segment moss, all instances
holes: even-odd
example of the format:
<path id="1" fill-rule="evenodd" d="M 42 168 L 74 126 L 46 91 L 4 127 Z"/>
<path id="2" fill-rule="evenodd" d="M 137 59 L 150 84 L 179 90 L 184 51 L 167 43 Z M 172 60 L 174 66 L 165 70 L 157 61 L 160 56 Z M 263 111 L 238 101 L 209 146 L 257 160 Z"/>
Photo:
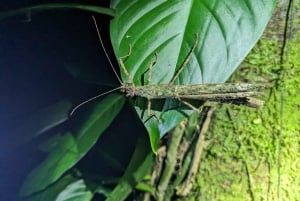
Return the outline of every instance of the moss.
<path id="1" fill-rule="evenodd" d="M 249 55 L 236 74 L 232 77 L 232 81 L 263 82 L 269 86 L 265 93 L 265 107 L 259 111 L 243 107 L 227 106 L 220 106 L 215 114 L 211 128 L 205 139 L 213 141 L 203 154 L 200 170 L 195 188 L 200 190 L 200 195 L 196 195 L 204 201 L 217 200 L 225 201 L 256 200 L 277 200 L 279 195 L 279 200 L 300 200 L 300 176 L 298 172 L 300 168 L 300 74 L 300 33 L 296 33 L 289 41 L 287 51 L 283 65 L 280 64 L 280 52 L 281 42 L 275 37 L 263 37 Z"/>

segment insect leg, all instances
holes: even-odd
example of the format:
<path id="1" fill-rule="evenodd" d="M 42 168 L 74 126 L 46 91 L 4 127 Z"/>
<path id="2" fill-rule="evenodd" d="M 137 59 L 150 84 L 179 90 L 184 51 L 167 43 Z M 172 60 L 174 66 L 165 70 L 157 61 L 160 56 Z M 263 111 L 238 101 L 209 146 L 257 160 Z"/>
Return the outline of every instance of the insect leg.
<path id="1" fill-rule="evenodd" d="M 131 55 L 132 46 L 130 45 L 129 44 L 129 49 L 127 54 L 126 55 L 119 58 L 119 60 L 120 66 L 125 74 L 129 81 L 129 82 L 133 84 L 133 79 L 127 70 L 125 66 L 124 61 L 125 60 Z"/>
<path id="2" fill-rule="evenodd" d="M 157 121 L 161 123 L 161 121 L 159 117 L 154 113 L 151 113 L 151 102 L 152 101 L 148 100 L 147 110 L 147 114 L 148 118 L 143 122 L 145 123 L 149 120 L 154 117 L 155 119 L 156 117 Z"/>
<path id="3" fill-rule="evenodd" d="M 184 60 L 184 61 L 177 71 L 175 75 L 170 82 L 169 85 L 173 85 L 175 81 L 178 77 L 182 71 L 189 61 L 192 55 L 198 44 L 199 40 L 199 35 L 197 32 L 195 35 L 195 41 L 193 45 L 193 46 Z"/>
<path id="4" fill-rule="evenodd" d="M 203 106 L 207 104 L 207 102 L 206 102 L 199 108 L 197 108 L 188 102 L 183 100 L 179 98 L 177 99 L 188 107 L 195 111 L 196 112 L 200 114 L 202 110 Z"/>
<path id="5" fill-rule="evenodd" d="M 158 57 L 157 52 L 155 52 L 155 57 L 153 61 L 152 60 L 149 66 L 148 82 L 148 84 L 151 84 L 152 75 L 152 71 L 153 67 L 157 61 Z M 146 120 L 147 122 L 150 118 L 154 117 L 160 122 L 159 116 L 158 118 L 156 114 L 151 112 L 151 101 L 152 100 L 148 99 L 147 109 L 148 119 Z"/>
<path id="6" fill-rule="evenodd" d="M 151 84 L 152 77 L 152 73 L 153 67 L 157 61 L 158 57 L 157 52 L 155 52 L 155 57 L 153 61 L 152 60 L 149 66 L 149 71 L 148 80 L 148 84 Z"/>

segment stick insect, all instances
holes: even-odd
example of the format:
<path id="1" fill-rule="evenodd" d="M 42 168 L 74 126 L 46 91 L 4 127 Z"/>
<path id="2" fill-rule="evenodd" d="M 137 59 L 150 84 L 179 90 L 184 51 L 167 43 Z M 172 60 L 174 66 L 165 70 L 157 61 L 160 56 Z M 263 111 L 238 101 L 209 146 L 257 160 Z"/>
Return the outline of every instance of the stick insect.
<path id="1" fill-rule="evenodd" d="M 93 19 L 97 32 L 98 37 L 105 54 L 115 74 L 121 85 L 121 86 L 96 96 L 81 103 L 72 109 L 70 116 L 81 106 L 91 101 L 114 91 L 119 90 L 124 93 L 129 97 L 142 97 L 147 99 L 148 101 L 147 109 L 149 118 L 151 115 L 151 100 L 156 99 L 174 99 L 178 100 L 194 111 L 200 112 L 200 110 L 188 102 L 188 100 L 195 100 L 224 103 L 230 103 L 239 105 L 242 104 L 254 108 L 259 108 L 263 105 L 262 101 L 253 97 L 259 95 L 264 86 L 260 84 L 238 83 L 203 84 L 181 85 L 174 85 L 174 83 L 187 64 L 198 44 L 198 34 L 195 34 L 195 41 L 191 49 L 184 60 L 182 65 L 179 68 L 172 79 L 169 84 L 163 84 L 151 85 L 152 69 L 158 57 L 157 53 L 155 53 L 155 59 L 149 64 L 148 85 L 139 86 L 135 86 L 132 78 L 125 66 L 124 61 L 130 56 L 132 49 L 130 45 L 128 54 L 119 58 L 119 63 L 122 71 L 130 82 L 126 83 L 122 82 L 117 73 L 104 47 L 95 18 L 93 16 Z"/>

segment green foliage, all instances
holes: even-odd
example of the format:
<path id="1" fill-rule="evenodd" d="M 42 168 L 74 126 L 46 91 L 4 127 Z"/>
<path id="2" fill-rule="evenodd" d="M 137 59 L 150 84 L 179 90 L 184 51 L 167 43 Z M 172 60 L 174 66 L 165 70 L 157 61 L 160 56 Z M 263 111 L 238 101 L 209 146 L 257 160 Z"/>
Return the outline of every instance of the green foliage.
<path id="1" fill-rule="evenodd" d="M 58 201 L 74 201 L 78 200 L 79 201 L 90 201 L 93 197 L 93 196 L 92 192 L 88 191 L 85 185 L 83 180 L 77 180 L 77 181 L 67 186 L 65 190 L 61 192 L 60 193 L 56 199 Z"/>
<path id="2" fill-rule="evenodd" d="M 106 201 L 110 201 L 125 200 L 129 195 L 144 178 L 147 173 L 151 170 L 153 162 L 153 154 L 150 150 L 149 142 L 145 137 L 141 137 L 138 141 L 137 145 L 134 152 L 131 160 L 124 174 L 120 179 L 120 180 L 117 185 L 109 195 L 106 200 Z"/>
<path id="3" fill-rule="evenodd" d="M 110 94 L 101 102 L 95 106 L 90 114 L 88 119 L 85 120 L 79 128 L 72 133 L 57 134 L 50 138 L 45 142 L 40 145 L 40 149 L 44 152 L 48 154 L 44 161 L 30 173 L 24 183 L 21 193 L 23 196 L 27 196 L 37 191 L 42 190 L 60 178 L 63 174 L 74 166 L 93 146 L 97 141 L 101 133 L 109 126 L 116 115 L 118 114 L 124 103 L 124 99 L 122 95 Z"/>
<path id="4" fill-rule="evenodd" d="M 116 15 L 111 24 L 111 38 L 115 53 L 118 59 L 128 54 L 128 49 L 131 44 L 132 50 L 130 56 L 125 59 L 125 66 L 127 70 L 132 77 L 135 85 L 140 85 L 148 82 L 141 79 L 149 67 L 149 65 L 154 59 L 155 52 L 158 52 L 158 59 L 153 68 L 151 84 L 168 84 L 185 59 L 195 42 L 195 34 L 199 34 L 199 42 L 188 63 L 176 82 L 176 84 L 182 84 L 222 83 L 227 80 L 257 41 L 261 35 L 272 13 L 276 1 L 269 0 L 259 1 L 248 0 L 225 2 L 227 1 L 196 0 L 198 1 L 150 1 L 146 2 L 142 1 L 133 2 L 129 0 L 122 0 L 118 1 L 112 1 L 111 7 L 116 9 Z M 159 138 L 177 125 L 183 120 L 182 111 L 178 111 L 168 106 L 169 100 L 162 105 L 162 110 L 171 110 L 172 115 L 165 115 L 159 111 L 155 115 L 161 118 L 162 123 L 148 121 L 145 124 L 149 134 L 153 151 L 156 151 Z M 136 109 L 143 122 L 148 119 L 147 115 L 143 115 L 145 112 L 145 107 L 141 108 L 136 103 Z M 121 68 L 122 81 L 129 83 L 133 82 L 125 74 Z"/>
<path id="5" fill-rule="evenodd" d="M 49 187 L 48 187 L 46 191 L 41 192 L 38 194 L 31 196 L 27 199 L 25 200 L 30 201 L 35 201 L 48 200 L 54 201 L 52 200 L 59 201 L 89 201 L 93 198 L 93 194 L 89 188 L 87 186 L 84 180 L 83 179 L 79 179 L 69 174 L 61 178 L 60 180 Z"/>

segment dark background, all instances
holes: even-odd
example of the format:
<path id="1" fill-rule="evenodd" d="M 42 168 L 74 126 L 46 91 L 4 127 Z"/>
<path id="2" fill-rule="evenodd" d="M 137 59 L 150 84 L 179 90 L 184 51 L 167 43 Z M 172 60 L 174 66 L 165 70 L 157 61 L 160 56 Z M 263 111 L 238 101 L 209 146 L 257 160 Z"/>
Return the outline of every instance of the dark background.
<path id="1" fill-rule="evenodd" d="M 0 135 L 0 200 L 13 200 L 24 178 L 32 168 L 33 160 L 37 165 L 43 156 L 34 151 L 37 139 L 46 137 L 60 130 L 67 130 L 76 123 L 67 118 L 64 122 L 28 142 L 24 143 L 21 139 L 22 132 L 14 132 L 18 126 L 29 116 L 37 111 L 61 100 L 67 100 L 72 102 L 73 106 L 93 96 L 117 86 L 120 86 L 108 63 L 98 39 L 94 23 L 91 17 L 93 14 L 85 11 L 60 9 L 33 13 L 29 18 L 25 15 L 14 16 L 0 21 Z M 97 146 L 113 154 L 122 163 L 127 164 L 134 147 L 138 133 L 144 132 L 142 125 L 130 126 L 136 123 L 136 114 L 128 103 L 121 113 L 111 126 L 101 137 L 98 143 L 78 165 L 87 172 L 91 172 L 121 176 L 124 170 L 115 170 L 105 166 L 105 161 L 97 155 Z M 103 15 L 95 14 L 105 45 L 115 66 L 117 66 L 110 43 L 109 34 L 109 21 L 113 18 Z M 38 1 L 27 1 L 1 1 L 0 12 L 32 5 L 56 2 Z M 108 7 L 109 1 L 72 1 L 72 3 L 79 3 L 97 5 Z"/>

